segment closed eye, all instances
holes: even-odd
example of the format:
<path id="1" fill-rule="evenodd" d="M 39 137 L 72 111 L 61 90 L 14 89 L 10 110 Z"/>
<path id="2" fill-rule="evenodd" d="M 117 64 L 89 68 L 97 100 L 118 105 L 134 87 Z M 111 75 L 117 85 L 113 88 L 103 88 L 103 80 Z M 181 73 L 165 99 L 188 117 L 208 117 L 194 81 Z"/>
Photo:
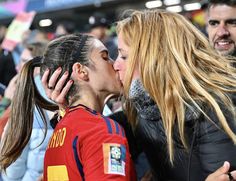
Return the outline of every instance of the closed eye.
<path id="1" fill-rule="evenodd" d="M 106 61 L 110 61 L 111 59 L 107 50 L 104 50 L 102 53 L 102 58 Z"/>
<path id="2" fill-rule="evenodd" d="M 126 60 L 128 58 L 125 56 L 121 56 L 121 59 Z"/>
<path id="3" fill-rule="evenodd" d="M 107 56 L 102 58 L 106 61 L 109 61 L 111 59 Z"/>

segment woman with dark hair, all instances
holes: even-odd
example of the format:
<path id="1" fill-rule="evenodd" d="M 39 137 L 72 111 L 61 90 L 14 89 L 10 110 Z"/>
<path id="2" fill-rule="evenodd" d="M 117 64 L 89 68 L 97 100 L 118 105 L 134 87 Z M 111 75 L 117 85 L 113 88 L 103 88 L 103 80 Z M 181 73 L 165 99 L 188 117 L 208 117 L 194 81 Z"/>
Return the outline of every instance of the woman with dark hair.
<path id="1" fill-rule="evenodd" d="M 93 37 L 80 34 L 63 36 L 50 42 L 42 58 L 38 57 L 26 63 L 21 72 L 16 92 L 12 104 L 12 114 L 6 134 L 2 143 L 0 166 L 4 170 L 19 157 L 23 149 L 29 140 L 32 128 L 34 103 L 41 111 L 41 108 L 52 110 L 59 109 L 56 105 L 49 102 L 42 97 L 37 90 L 33 81 L 33 72 L 36 67 L 40 67 L 41 75 L 45 72 L 49 74 L 49 70 L 56 71 L 62 71 L 61 76 L 70 76 L 69 84 L 73 86 L 67 94 L 67 99 L 68 105 L 64 117 L 60 120 L 55 129 L 47 148 L 44 161 L 44 180 L 114 180 L 119 180 L 123 181 L 134 180 L 132 164 L 130 157 L 128 145 L 123 129 L 116 122 L 101 115 L 105 100 L 111 93 L 116 94 L 120 94 L 121 85 L 116 72 L 114 70 L 106 48 L 101 42 Z M 49 84 L 49 89 L 53 86 Z"/>

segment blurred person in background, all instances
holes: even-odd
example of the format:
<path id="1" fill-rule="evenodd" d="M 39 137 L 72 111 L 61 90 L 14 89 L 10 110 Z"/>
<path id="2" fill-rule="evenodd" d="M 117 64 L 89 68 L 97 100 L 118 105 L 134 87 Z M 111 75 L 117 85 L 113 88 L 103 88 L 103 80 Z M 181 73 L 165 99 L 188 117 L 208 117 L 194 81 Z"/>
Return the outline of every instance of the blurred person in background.
<path id="1" fill-rule="evenodd" d="M 212 47 L 223 56 L 236 56 L 236 0 L 209 0 L 207 15 L 208 15 L 208 20 L 207 31 L 209 36 L 209 40 Z"/>
<path id="2" fill-rule="evenodd" d="M 24 64 L 30 59 L 31 59 L 32 55 L 34 56 L 38 56 L 42 53 L 43 49 L 39 47 L 39 50 L 35 50 L 34 48 L 30 48 L 30 46 L 31 44 L 37 46 L 37 43 L 35 42 L 41 42 L 46 45 L 47 41 L 48 41 L 45 33 L 42 32 L 37 30 L 31 30 L 33 31 L 29 31 L 25 32 L 23 40 L 20 44 L 22 44 L 18 46 L 25 47 L 27 47 L 21 53 L 18 63 L 16 64 L 12 63 L 14 64 L 14 69 L 18 74 Z M 2 85 L 2 89 L 4 89 L 3 99 L 0 102 L 0 117 L 2 116 L 4 112 L 10 104 L 15 90 L 15 86 L 16 78 L 13 77 L 11 80 L 10 84 L 7 86 Z M 0 67 L 3 68 L 4 70 L 4 67 Z M 18 75 L 14 76 L 17 77 L 17 76 Z"/>
<path id="3" fill-rule="evenodd" d="M 33 128 L 29 142 L 24 149 L 20 157 L 6 169 L 6 172 L 2 172 L 2 177 L 3 181 L 35 181 L 43 172 L 43 161 L 46 148 L 50 137 L 53 131 L 49 124 L 49 120 L 52 113 L 44 111 L 48 122 L 47 134 L 44 140 L 44 132 L 47 130 L 43 130 L 43 121 L 41 117 L 39 112 L 35 109 L 34 113 L 34 117 Z M 27 47 L 23 51 L 21 57 L 20 62 L 16 68 L 19 73 L 26 62 L 27 63 L 30 59 L 36 56 L 42 56 L 45 49 L 47 45 L 47 42 L 33 42 L 25 46 Z M 4 99 L 8 99 L 10 104 L 14 95 L 18 78 L 17 74 L 11 81 L 4 94 Z M 4 128 L 6 129 L 8 121 L 11 115 L 11 107 L 8 107 L 0 118 L 0 136 L 4 137 Z M 34 73 L 34 80 L 37 87 L 39 91 L 42 95 L 46 97 L 45 93 L 41 85 L 39 73 L 39 69 L 36 69 Z"/>
<path id="4" fill-rule="evenodd" d="M 61 37 L 59 36 L 70 34 L 75 33 L 76 29 L 75 23 L 71 22 L 73 21 L 67 20 L 68 21 L 64 20 L 66 21 L 62 21 L 57 24 L 55 32 L 55 37 Z"/>
<path id="5" fill-rule="evenodd" d="M 47 34 L 44 32 L 37 29 L 31 29 L 33 30 L 29 30 L 24 33 L 22 43 L 20 43 L 24 46 L 22 47 L 25 47 L 30 44 L 36 42 L 47 42 L 48 40 Z"/>
<path id="6" fill-rule="evenodd" d="M 209 0 L 205 6 L 207 18 L 207 30 L 210 44 L 218 53 L 222 55 L 230 58 L 231 56 L 236 57 L 236 0 Z M 235 104 L 236 104 L 236 99 L 233 99 Z M 233 65 L 236 66 L 236 64 L 234 61 Z"/>
<path id="7" fill-rule="evenodd" d="M 110 58 L 111 57 L 114 61 L 116 58 L 118 53 L 117 45 L 114 37 L 110 36 L 108 33 L 109 29 L 111 26 L 111 22 L 109 22 L 105 15 L 104 15 L 100 13 L 95 13 L 89 17 L 88 24 L 89 29 L 87 33 L 97 38 L 104 43 L 104 44 L 108 49 Z"/>
<path id="8" fill-rule="evenodd" d="M 0 84 L 2 84 L 2 88 L 7 86 L 12 78 L 16 75 L 15 65 L 13 57 L 11 52 L 5 50 L 0 47 Z M 5 36 L 7 29 L 5 26 L 1 25 L 0 26 L 0 46 Z"/>
<path id="9" fill-rule="evenodd" d="M 107 37 L 107 32 L 109 28 L 109 23 L 107 19 L 104 14 L 99 13 L 95 13 L 89 17 L 88 21 L 89 25 L 88 24 L 89 28 L 89 29 L 88 33 L 93 36 L 97 38 L 101 41 L 104 42 Z"/>
<path id="10" fill-rule="evenodd" d="M 8 85 L 10 81 L 16 74 L 15 66 L 17 66 L 20 61 L 20 57 L 23 50 L 26 44 L 29 44 L 32 39 L 34 39 L 34 41 L 47 41 L 47 38 L 45 33 L 41 31 L 35 29 L 33 30 L 29 30 L 25 31 L 22 38 L 22 42 L 21 42 L 16 46 L 12 52 L 0 48 L 0 83 L 4 85 L 4 86 L 8 86 Z M 1 44 L 5 36 L 7 29 L 5 26 L 0 26 L 0 42 Z"/>

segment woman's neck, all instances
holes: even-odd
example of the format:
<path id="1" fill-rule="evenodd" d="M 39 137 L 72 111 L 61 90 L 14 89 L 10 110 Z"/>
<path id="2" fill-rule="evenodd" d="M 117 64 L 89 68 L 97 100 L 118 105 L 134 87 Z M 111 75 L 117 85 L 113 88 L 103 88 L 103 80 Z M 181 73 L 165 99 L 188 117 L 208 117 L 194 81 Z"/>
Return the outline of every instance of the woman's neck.
<path id="1" fill-rule="evenodd" d="M 71 106 L 75 106 L 81 104 L 89 108 L 101 113 L 102 112 L 104 107 L 104 103 L 106 96 L 98 95 L 93 92 L 89 91 L 87 91 L 82 93 L 79 95 L 83 95 L 84 96 L 80 96 L 80 98 L 72 103 Z"/>

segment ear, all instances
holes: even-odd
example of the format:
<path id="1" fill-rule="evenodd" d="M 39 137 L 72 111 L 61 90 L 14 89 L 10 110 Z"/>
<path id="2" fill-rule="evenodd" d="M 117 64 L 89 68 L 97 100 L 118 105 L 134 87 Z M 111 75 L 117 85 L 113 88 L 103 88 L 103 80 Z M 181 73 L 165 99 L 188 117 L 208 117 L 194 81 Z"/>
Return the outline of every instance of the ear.
<path id="1" fill-rule="evenodd" d="M 89 80 L 87 68 L 83 65 L 82 65 L 79 63 L 75 63 L 74 65 L 73 63 L 72 70 L 73 75 L 74 73 L 75 78 L 77 78 L 81 80 L 87 81 Z"/>

